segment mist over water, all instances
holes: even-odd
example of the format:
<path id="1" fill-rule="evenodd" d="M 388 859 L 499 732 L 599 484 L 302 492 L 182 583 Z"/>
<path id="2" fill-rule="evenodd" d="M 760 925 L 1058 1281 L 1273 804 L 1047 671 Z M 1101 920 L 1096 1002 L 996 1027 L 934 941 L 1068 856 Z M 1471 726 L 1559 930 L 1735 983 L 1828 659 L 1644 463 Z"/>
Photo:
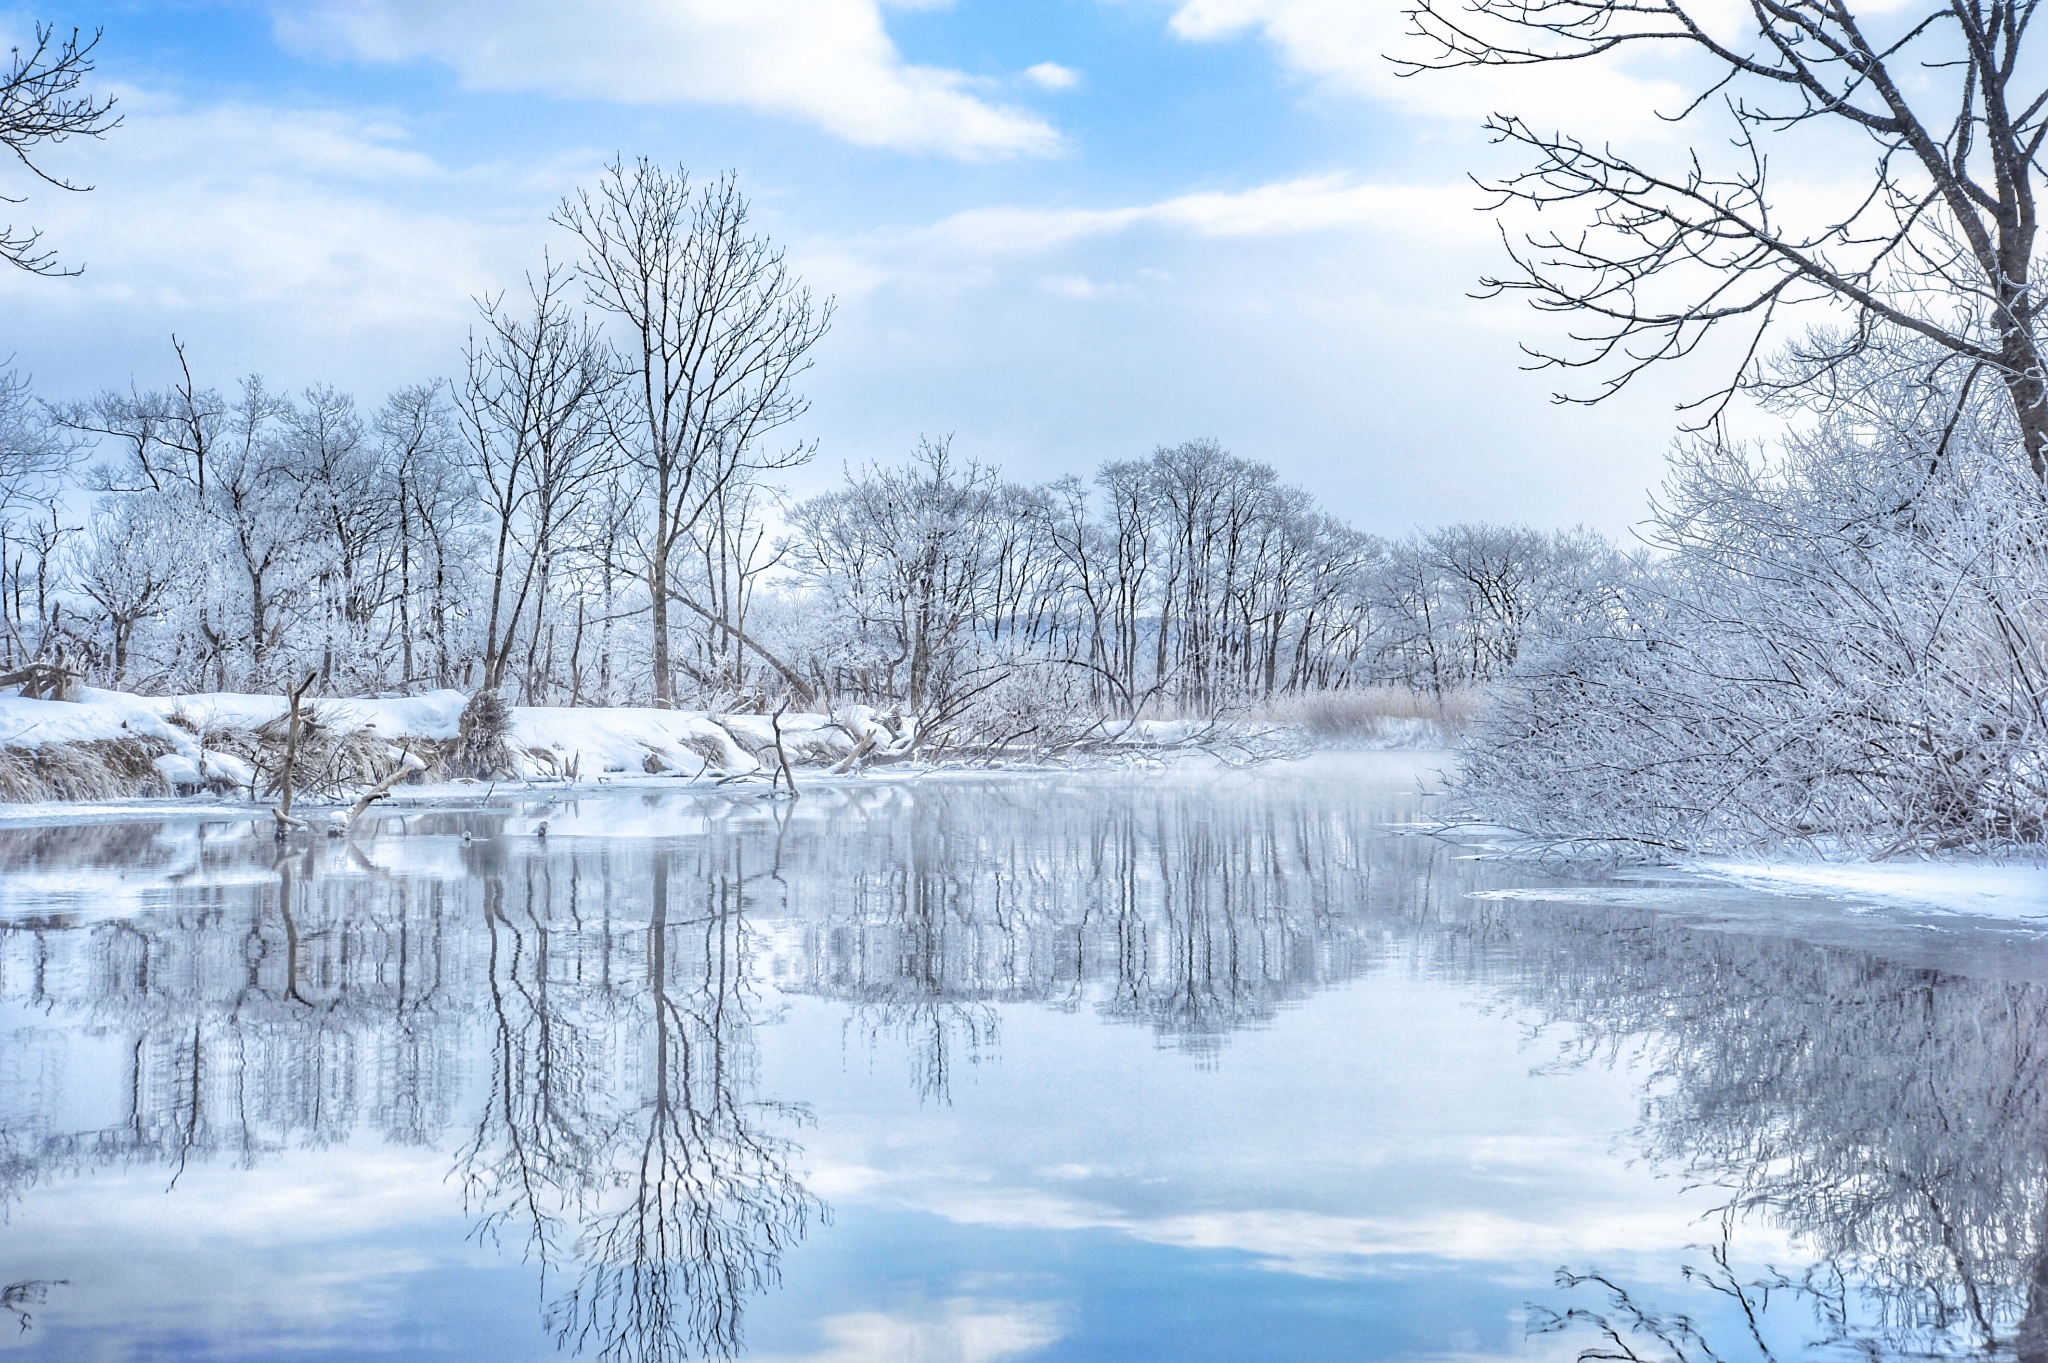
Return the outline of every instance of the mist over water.
<path id="1" fill-rule="evenodd" d="M 504 800 L 474 811 L 389 813 L 343 842 L 278 844 L 254 820 L 142 820 L 0 830 L 0 1310 L 0 1344 L 24 1358 L 261 1357 L 952 1359 L 1575 1357 L 1600 1331 L 1688 1316 L 1722 1358 L 2025 1351 L 2048 1301 L 2048 936 L 1766 899 L 1671 879 L 1550 877 L 1414 831 L 1427 805 L 1406 759 L 1355 757 L 1191 777 L 1142 772 L 965 778 L 815 789 L 793 803 L 690 790 Z M 1546 1311 L 1592 1314 L 1545 1333 Z M 1607 1280 L 1560 1287 L 1559 1267 Z"/>

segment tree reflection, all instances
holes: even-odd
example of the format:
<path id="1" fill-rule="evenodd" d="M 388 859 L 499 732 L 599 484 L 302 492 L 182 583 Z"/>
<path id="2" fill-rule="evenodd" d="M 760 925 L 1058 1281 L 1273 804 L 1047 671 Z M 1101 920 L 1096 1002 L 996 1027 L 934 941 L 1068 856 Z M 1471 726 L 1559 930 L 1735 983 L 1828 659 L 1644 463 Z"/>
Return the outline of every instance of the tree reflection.
<path id="1" fill-rule="evenodd" d="M 1331 822 L 1305 804 L 1274 820 L 1254 802 L 1220 806 L 1188 791 L 1040 803 L 1030 792 L 960 791 L 824 793 L 769 820 L 726 798 L 652 806 L 702 833 L 641 843 L 561 837 L 540 844 L 500 815 L 414 816 L 402 837 L 288 850 L 243 824 L 0 833 L 0 864 L 61 879 L 41 913 L 0 923 L 0 990 L 48 1019 L 9 1038 L 19 1056 L 47 1058 L 0 1075 L 0 1175 L 8 1188 L 130 1164 L 164 1168 L 172 1185 L 197 1161 L 250 1164 L 290 1148 L 336 1144 L 367 1128 L 400 1145 L 445 1145 L 476 1236 L 540 1265 L 545 1319 L 565 1348 L 623 1360 L 732 1355 L 742 1346 L 745 1303 L 777 1282 L 783 1256 L 825 1212 L 798 1174 L 800 1109 L 759 1096 L 754 1038 L 764 982 L 845 1003 L 856 1035 L 906 1039 L 917 1089 L 943 1101 L 961 1063 L 998 1045 L 997 1006 L 1027 1001 L 1135 1023 L 1199 1055 L 1327 982 L 1359 972 L 1381 947 L 1343 906 L 1370 897 L 1356 817 Z M 122 1040 L 125 1121 L 104 1130 L 54 1131 L 64 1032 L 76 1027 Z M 98 894 L 136 885 L 118 913 L 100 911 Z M 772 952 L 751 924 L 765 913 L 779 926 Z"/>
<path id="2" fill-rule="evenodd" d="M 280 860 L 268 832 L 240 825 L 0 832 L 10 916 L 0 920 L 0 995 L 19 1021 L 0 1047 L 0 1197 L 95 1169 L 240 1164 L 372 1133 L 393 1144 L 446 1149 L 476 1237 L 540 1266 L 542 1316 L 563 1349 L 621 1361 L 738 1354 L 747 1310 L 826 1211 L 801 1176 L 800 1109 L 762 1094 L 755 1037 L 781 995 L 831 1001 L 860 1045 L 905 1047 L 912 1087 L 938 1102 L 1000 1041 L 1000 1009 L 1026 1003 L 1140 1028 L 1199 1061 L 1332 983 L 1412 970 L 1472 983 L 1568 1036 L 1567 1063 L 1646 1055 L 1639 1147 L 1661 1165 L 1723 1188 L 1733 1256 L 1759 1220 L 1791 1232 L 1824 1266 L 1817 1278 L 1772 1282 L 1774 1311 L 1798 1299 L 1806 1333 L 1879 1352 L 1990 1350 L 2048 1362 L 2048 990 L 1995 962 L 1943 969 L 1911 951 L 1821 946 L 1770 933 L 1695 930 L 1642 911 L 1467 898 L 1496 871 L 1388 830 L 1385 811 L 1331 799 L 1328 787 L 1051 783 L 814 791 L 792 810 L 712 796 L 603 807 L 646 816 L 660 837 L 577 837 L 565 812 L 544 844 L 508 815 L 414 816 L 356 849 L 302 845 Z M 119 1060 L 100 1127 L 65 1129 L 66 1037 L 103 1037 Z M 1610 1320 L 1670 1318 L 1632 1297 L 1603 1307 Z M 1699 1281 L 1745 1289 L 1731 1257 Z"/>
<path id="3" fill-rule="evenodd" d="M 643 1038 L 653 1089 L 638 1109 L 613 1126 L 600 1167 L 610 1175 L 585 1226 L 577 1257 L 584 1266 L 574 1289 L 550 1308 L 560 1340 L 608 1359 L 679 1359 L 699 1354 L 730 1357 L 741 1348 L 743 1303 L 779 1282 L 779 1256 L 803 1236 L 823 1208 L 791 1171 L 794 1143 L 769 1134 L 758 1121 L 760 1106 L 741 1097 L 751 1085 L 749 1011 L 753 998 L 747 963 L 743 876 L 725 867 L 704 877 L 699 915 L 671 918 L 669 861 L 656 856 L 647 929 L 646 1016 L 652 1034 Z"/>
<path id="4" fill-rule="evenodd" d="M 544 1268 L 545 1318 L 563 1346 L 618 1360 L 730 1357 L 742 1346 L 745 1303 L 778 1281 L 780 1257 L 824 1211 L 793 1171 L 799 1147 L 768 1129 L 801 1118 L 796 1108 L 753 1100 L 751 1027 L 758 1000 L 748 969 L 747 876 L 742 848 L 698 849 L 696 861 L 680 868 L 671 849 L 656 850 L 628 893 L 608 874 L 597 913 L 587 922 L 578 903 L 584 869 L 571 858 L 526 857 L 508 868 L 500 843 L 470 850 L 470 873 L 481 888 L 490 1065 L 485 1099 L 455 1164 L 480 1237 L 513 1239 Z M 547 1286 L 549 1272 L 569 1274 L 566 1290 Z M 643 918 L 629 910 L 644 887 Z"/>
<path id="5" fill-rule="evenodd" d="M 395 874 L 358 852 L 317 846 L 278 857 L 255 836 L 196 838 L 162 892 L 118 919 L 18 918 L 0 928 L 0 987 L 51 1021 L 12 1038 L 25 1058 L 0 1074 L 0 1179 L 11 1196 L 38 1181 L 139 1163 L 167 1169 L 172 1186 L 193 1162 L 225 1156 L 243 1165 L 288 1147 L 331 1144 L 368 1125 L 398 1144 L 451 1143 L 454 1169 L 478 1237 L 518 1251 L 543 1266 L 543 1313 L 564 1346 L 618 1360 L 732 1355 L 740 1349 L 745 1300 L 776 1282 L 781 1256 L 824 1211 L 796 1174 L 799 1147 L 773 1130 L 801 1120 L 799 1108 L 756 1100 L 752 1031 L 760 1004 L 750 967 L 748 847 L 705 843 L 635 857 L 588 844 L 556 856 L 481 827 L 463 842 L 459 874 Z M 106 1130 L 51 1130 L 66 1026 L 123 1037 L 125 1120 Z M 485 1057 L 473 1100 L 461 1097 L 461 1072 L 474 1035 Z"/>
<path id="6" fill-rule="evenodd" d="M 1525 961 L 1510 992 L 1566 1026 L 1579 1060 L 1640 1046 L 1648 1058 L 1640 1144 L 1649 1158 L 1723 1189 L 1727 1225 L 1758 1219 L 1794 1233 L 1822 1262 L 1817 1274 L 1794 1283 L 1766 1271 L 1753 1281 L 1813 1311 L 1812 1342 L 1909 1355 L 1995 1352 L 2039 1359 L 2048 1311 L 2044 1213 L 2048 1213 L 2048 991 L 2038 984 L 1969 975 L 1776 937 L 1693 931 L 1643 915 L 1618 932 L 1613 916 L 1522 908 L 1514 937 Z M 1696 1280 L 1726 1295 L 1744 1282 L 1721 1249 Z M 1622 1295 L 1613 1304 L 1625 1316 L 1652 1310 Z"/>
<path id="7" fill-rule="evenodd" d="M 0 1285 L 0 1312 L 13 1316 L 20 1332 L 26 1332 L 33 1327 L 34 1318 L 30 1308 L 39 1307 L 47 1301 L 51 1288 L 66 1285 L 65 1280 L 26 1280 Z"/>
<path id="8" fill-rule="evenodd" d="M 1212 1054 L 1234 1030 L 1261 1025 L 1324 986 L 1362 973 L 1385 949 L 1379 926 L 1366 915 L 1375 901 L 1406 900 L 1438 849 L 1376 830 L 1369 810 L 1331 811 L 1306 798 L 1275 810 L 1264 800 L 1231 802 L 1199 790 L 1168 786 L 1119 791 L 1114 799 L 1065 799 L 1034 789 L 983 794 L 951 818 L 942 799 L 920 817 L 879 820 L 833 850 L 831 864 L 793 877 L 789 908 L 807 934 L 780 987 L 849 1003 L 857 1032 L 869 1040 L 898 1035 L 912 1048 L 912 1078 L 921 1093 L 944 1099 L 962 1049 L 973 1057 L 997 1040 L 995 1005 L 1028 1001 L 1146 1027 L 1163 1042 L 1198 1055 Z"/>

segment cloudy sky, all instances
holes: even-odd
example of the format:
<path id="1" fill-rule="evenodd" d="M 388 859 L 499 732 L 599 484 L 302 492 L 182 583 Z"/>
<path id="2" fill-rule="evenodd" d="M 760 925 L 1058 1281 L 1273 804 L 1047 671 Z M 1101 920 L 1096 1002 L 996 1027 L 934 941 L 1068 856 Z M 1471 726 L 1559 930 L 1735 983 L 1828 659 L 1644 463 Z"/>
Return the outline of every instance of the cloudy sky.
<path id="1" fill-rule="evenodd" d="M 86 272 L 77 279 L 0 278 L 6 348 L 52 398 L 168 379 L 175 332 L 209 382 L 260 370 L 277 386 L 333 382 L 374 403 L 390 387 L 454 370 L 476 295 L 514 285 L 548 252 L 569 252 L 548 210 L 617 152 L 742 176 L 763 225 L 840 311 L 808 383 L 819 462 L 800 479 L 813 486 L 851 464 L 899 458 L 921 434 L 941 435 L 1017 477 L 1048 477 L 1200 435 L 1272 464 L 1362 526 L 1384 532 L 1463 517 L 1624 528 L 1637 519 L 1675 425 L 1673 405 L 1713 376 L 1676 373 L 1595 410 L 1550 404 L 1551 377 L 1519 372 L 1517 344 L 1556 338 L 1559 322 L 1466 291 L 1503 261 L 1494 223 L 1466 175 L 1496 165 L 1478 126 L 1490 107 L 1535 110 L 1598 134 L 1640 125 L 1656 81 L 1584 70 L 1544 87 L 1397 77 L 1382 55 L 1401 46 L 1400 0 L 223 0 L 16 11 L 18 33 L 38 17 L 105 30 L 99 72 L 126 119 L 107 142 L 64 148 L 60 166 L 97 186 L 88 196 L 34 192 L 17 212 Z"/>

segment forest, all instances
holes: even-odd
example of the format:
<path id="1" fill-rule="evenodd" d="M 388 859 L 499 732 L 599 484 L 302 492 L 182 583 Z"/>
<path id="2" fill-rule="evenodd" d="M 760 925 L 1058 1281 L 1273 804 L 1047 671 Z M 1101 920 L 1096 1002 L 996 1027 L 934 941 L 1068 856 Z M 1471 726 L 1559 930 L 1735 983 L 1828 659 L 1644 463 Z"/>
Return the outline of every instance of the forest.
<path id="1" fill-rule="evenodd" d="M 1039 485 L 1022 485 L 937 437 L 895 462 L 849 470 L 840 487 L 797 501 L 777 480 L 818 452 L 782 437 L 805 407 L 800 380 L 831 317 L 762 234 L 733 178 L 702 185 L 648 163 L 619 164 L 597 190 L 566 200 L 558 217 L 584 250 L 575 267 L 546 266 L 514 294 L 483 298 L 454 380 L 428 379 L 369 404 L 329 386 L 281 394 L 253 376 L 224 388 L 198 379 L 199 357 L 168 349 L 172 383 L 58 401 L 15 374 L 0 387 L 2 662 L 55 661 L 100 687 L 149 693 L 281 692 L 310 678 L 315 696 L 379 695 L 449 687 L 498 693 L 513 704 L 827 708 L 851 702 L 907 714 L 935 748 L 1082 731 L 1102 717 L 1230 715 L 1337 693 L 1398 686 L 1442 703 L 1505 675 L 1530 641 L 1599 614 L 1634 563 L 1596 534 L 1467 523 L 1390 542 L 1347 526 L 1261 463 L 1197 438 Z"/>
<path id="2" fill-rule="evenodd" d="M 1465 735 L 1457 815 L 1553 848 L 1666 855 L 1802 842 L 1879 853 L 2037 844 L 2048 830 L 2043 711 L 2044 502 L 2008 395 L 1904 327 L 1876 326 L 1817 371 L 1795 352 L 1769 363 L 1784 435 L 1748 445 L 1711 430 L 1682 440 L 1634 551 L 1589 532 L 1464 523 L 1386 540 L 1346 525 L 1265 465 L 1198 438 L 1028 486 L 939 437 L 800 500 L 783 481 L 819 451 L 786 435 L 806 407 L 800 383 L 832 314 L 753 227 L 739 186 L 625 162 L 557 214 L 584 254 L 531 275 L 519 293 L 482 298 L 454 380 L 424 380 L 368 405 L 330 386 L 280 394 L 252 376 L 224 389 L 201 381 L 184 346 L 171 347 L 172 383 L 47 400 L 19 373 L 0 384 L 0 663 L 51 663 L 110 690 L 380 696 L 453 688 L 522 705 L 832 711 L 856 704 L 899 717 L 922 753 L 1043 754 L 1086 743 L 1117 718 L 1259 718 L 1342 739 L 1376 713 L 1421 714 Z"/>

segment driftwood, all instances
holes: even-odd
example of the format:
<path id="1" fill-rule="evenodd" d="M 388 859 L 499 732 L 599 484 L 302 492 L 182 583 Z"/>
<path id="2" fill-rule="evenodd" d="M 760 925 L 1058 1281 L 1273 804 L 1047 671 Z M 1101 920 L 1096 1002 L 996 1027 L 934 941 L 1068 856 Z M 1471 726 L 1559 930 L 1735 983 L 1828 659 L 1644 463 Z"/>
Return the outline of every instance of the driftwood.
<path id="1" fill-rule="evenodd" d="M 782 718 L 791 703 L 791 698 L 786 694 L 782 703 L 772 715 L 771 722 L 775 748 L 780 768 L 777 779 L 787 782 L 790 796 L 795 798 L 800 793 L 784 746 L 782 732 Z M 775 788 L 771 782 L 771 791 Z"/>
<path id="2" fill-rule="evenodd" d="M 0 688 L 16 685 L 22 698 L 74 702 L 78 700 L 78 674 L 58 664 L 47 662 L 32 662 L 20 668 L 0 674 Z"/>
<path id="3" fill-rule="evenodd" d="M 291 813 L 294 793 L 293 780 L 301 733 L 301 701 L 315 680 L 315 674 L 309 672 L 301 683 L 289 692 L 289 720 L 280 781 L 280 804 L 274 812 L 277 839 L 283 839 L 292 828 L 305 826 L 303 821 L 294 818 Z"/>
<path id="4" fill-rule="evenodd" d="M 350 811 L 343 826 L 343 833 L 351 831 L 358 820 L 377 801 L 386 797 L 392 788 L 412 770 L 410 747 L 409 743 L 401 746 L 399 758 L 389 773 L 374 787 L 361 796 Z"/>

